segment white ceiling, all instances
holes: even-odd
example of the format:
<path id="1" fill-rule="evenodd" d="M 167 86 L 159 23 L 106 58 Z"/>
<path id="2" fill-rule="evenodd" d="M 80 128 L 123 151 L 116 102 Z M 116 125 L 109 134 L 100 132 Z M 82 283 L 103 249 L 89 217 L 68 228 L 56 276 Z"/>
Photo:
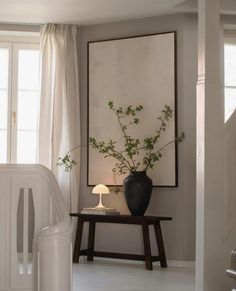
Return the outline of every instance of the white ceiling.
<path id="1" fill-rule="evenodd" d="M 114 21 L 147 17 L 173 12 L 174 7 L 186 1 L 183 0 L 6 0 L 0 0 L 0 22 L 7 23 L 23 23 L 27 24 L 54 23 L 86 24 L 91 24 Z"/>
<path id="2" fill-rule="evenodd" d="M 43 23 L 64 23 L 86 25 L 109 22 L 148 17 L 171 13 L 186 12 L 197 12 L 197 0 L 0 0 L 0 23 L 40 24 Z M 222 7 L 221 8 L 222 13 L 227 14 L 236 14 L 236 0 L 221 0 Z"/>

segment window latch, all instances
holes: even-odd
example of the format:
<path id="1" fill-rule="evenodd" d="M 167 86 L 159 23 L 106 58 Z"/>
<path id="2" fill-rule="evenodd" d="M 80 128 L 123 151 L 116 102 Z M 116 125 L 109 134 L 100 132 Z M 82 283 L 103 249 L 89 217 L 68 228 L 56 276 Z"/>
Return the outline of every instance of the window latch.
<path id="1" fill-rule="evenodd" d="M 16 112 L 14 110 L 12 113 L 12 119 L 14 124 L 16 124 Z"/>

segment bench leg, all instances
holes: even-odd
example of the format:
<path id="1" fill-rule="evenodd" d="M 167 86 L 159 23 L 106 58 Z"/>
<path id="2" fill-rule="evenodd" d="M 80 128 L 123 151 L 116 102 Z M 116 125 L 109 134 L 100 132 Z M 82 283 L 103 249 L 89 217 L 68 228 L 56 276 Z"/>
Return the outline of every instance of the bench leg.
<path id="1" fill-rule="evenodd" d="M 160 260 L 160 264 L 162 268 L 166 268 L 167 267 L 167 263 L 166 258 L 164 246 L 163 239 L 162 235 L 160 222 L 158 220 L 158 222 L 154 224 L 154 228 L 156 237 L 157 245 L 159 253 Z"/>
<path id="2" fill-rule="evenodd" d="M 88 251 L 87 260 L 89 261 L 93 261 L 94 253 L 94 248 L 95 232 L 95 227 L 96 223 L 94 222 L 89 222 L 89 227 L 88 244 Z"/>
<path id="3" fill-rule="evenodd" d="M 149 225 L 147 223 L 143 223 L 142 226 L 143 238 L 144 246 L 145 264 L 147 270 L 151 270 L 153 269 L 152 262 L 151 251 L 150 244 L 149 229 Z"/>
<path id="4" fill-rule="evenodd" d="M 79 261 L 80 251 L 81 243 L 83 228 L 84 221 L 80 218 L 78 218 L 76 234 L 75 242 L 74 246 L 73 259 L 73 263 L 78 263 Z"/>

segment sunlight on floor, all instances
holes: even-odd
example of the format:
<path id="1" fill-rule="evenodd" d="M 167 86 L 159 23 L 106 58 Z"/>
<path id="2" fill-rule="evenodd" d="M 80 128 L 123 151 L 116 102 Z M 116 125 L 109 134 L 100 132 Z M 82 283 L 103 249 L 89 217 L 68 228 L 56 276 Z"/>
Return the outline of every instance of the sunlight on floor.
<path id="1" fill-rule="evenodd" d="M 85 260 L 81 259 L 81 263 L 73 265 L 73 291 L 102 291 L 108 291 L 194 291 L 194 270 L 185 268 L 174 268 L 170 267 L 166 269 L 162 269 L 158 266 L 154 266 L 154 271 L 146 271 L 143 264 L 138 264 L 126 262 L 118 262 L 95 259 L 94 262 L 88 262 Z"/>

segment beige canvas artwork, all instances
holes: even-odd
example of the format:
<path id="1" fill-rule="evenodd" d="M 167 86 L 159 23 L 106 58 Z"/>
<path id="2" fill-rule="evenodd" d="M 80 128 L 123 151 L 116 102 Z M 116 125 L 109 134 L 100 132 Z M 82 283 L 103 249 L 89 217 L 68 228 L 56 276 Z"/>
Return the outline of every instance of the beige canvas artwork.
<path id="1" fill-rule="evenodd" d="M 144 109 L 140 114 L 141 124 L 132 127 L 129 132 L 135 137 L 142 139 L 154 133 L 160 124 L 157 118 L 160 114 L 165 104 L 170 105 L 174 112 L 174 117 L 169 123 L 166 131 L 160 141 L 160 146 L 175 138 L 176 134 L 176 107 L 176 74 L 175 51 L 176 33 L 174 32 L 111 40 L 92 42 L 88 43 L 88 126 L 88 137 L 92 136 L 99 140 L 117 140 L 117 147 L 122 148 L 122 133 L 115 116 L 108 106 L 108 101 L 114 101 L 115 106 L 143 105 Z M 176 148 L 175 144 L 171 144 L 163 153 L 163 158 L 155 165 L 154 169 L 148 171 L 147 175 L 152 178 L 154 186 L 177 186 Z M 88 185 L 95 185 L 101 183 L 108 185 L 114 185 L 114 181 L 112 171 L 115 161 L 111 158 L 104 158 L 103 155 L 90 148 L 88 150 Z M 122 184 L 124 176 L 117 177 L 117 184 Z"/>

